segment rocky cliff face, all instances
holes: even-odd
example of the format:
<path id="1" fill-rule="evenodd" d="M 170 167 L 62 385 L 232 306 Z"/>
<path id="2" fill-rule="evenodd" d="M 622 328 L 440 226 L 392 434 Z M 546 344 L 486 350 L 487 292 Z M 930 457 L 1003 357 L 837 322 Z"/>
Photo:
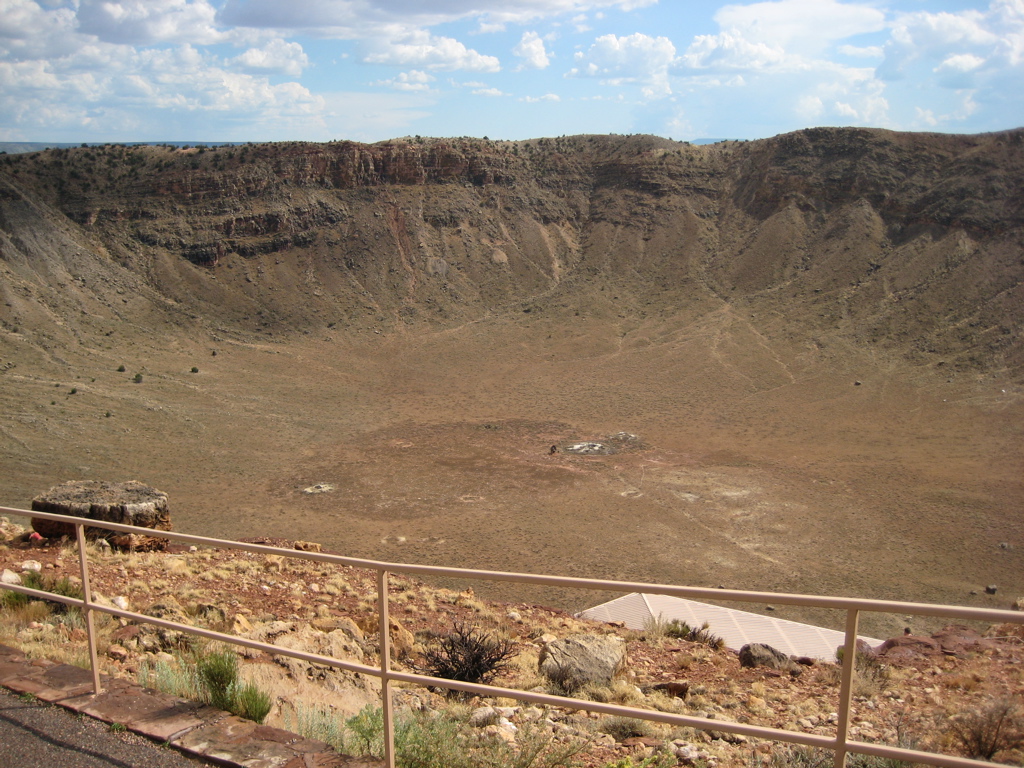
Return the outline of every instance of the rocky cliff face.
<path id="1" fill-rule="evenodd" d="M 34 334 L 34 341 L 103 333 L 118 321 L 158 328 L 200 326 L 238 334 L 302 332 L 317 329 L 388 332 L 411 324 L 451 325 L 499 312 L 552 312 L 574 317 L 611 313 L 648 317 L 701 312 L 722 301 L 743 309 L 766 327 L 809 336 L 824 329 L 910 356 L 968 366 L 1022 369 L 1024 202 L 1024 130 L 977 136 L 906 134 L 854 129 L 814 129 L 760 141 L 698 147 L 653 137 L 582 136 L 519 142 L 461 139 L 403 139 L 373 145 L 288 143 L 216 148 L 100 147 L 49 151 L 0 159 L 0 320 L 7 331 Z"/>

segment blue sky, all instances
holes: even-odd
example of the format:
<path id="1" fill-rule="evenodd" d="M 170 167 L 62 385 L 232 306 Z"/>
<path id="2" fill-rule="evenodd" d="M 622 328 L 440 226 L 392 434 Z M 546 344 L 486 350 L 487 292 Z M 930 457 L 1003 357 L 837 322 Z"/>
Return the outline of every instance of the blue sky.
<path id="1" fill-rule="evenodd" d="M 687 140 L 707 137 L 753 139 L 818 125 L 874 126 L 900 130 L 974 133 L 1024 126 L 1024 0 L 776 0 L 732 3 L 659 0 L 173 0 L 0 0 L 0 140 L 62 142 L 331 140 L 375 141 L 402 136 L 484 136 L 513 139 L 584 133 L 647 133 Z"/>

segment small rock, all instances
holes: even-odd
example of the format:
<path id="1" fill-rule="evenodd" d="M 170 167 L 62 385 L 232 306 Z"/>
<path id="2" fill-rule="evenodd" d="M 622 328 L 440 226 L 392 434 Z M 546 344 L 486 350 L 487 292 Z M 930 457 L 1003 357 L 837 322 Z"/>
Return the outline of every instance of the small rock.
<path id="1" fill-rule="evenodd" d="M 507 618 L 514 622 L 518 623 L 522 621 L 522 616 L 517 611 L 511 610 L 506 613 Z"/>
<path id="2" fill-rule="evenodd" d="M 21 576 L 8 569 L 4 569 L 0 577 L 0 583 L 12 585 L 21 585 L 22 581 Z"/>
<path id="3" fill-rule="evenodd" d="M 595 735 L 593 742 L 596 746 L 610 748 L 616 745 L 615 739 L 610 734 L 603 733 Z"/>
<path id="4" fill-rule="evenodd" d="M 111 601 L 114 606 L 122 610 L 127 611 L 129 610 L 129 602 L 127 598 L 123 596 L 115 596 Z"/>
<path id="5" fill-rule="evenodd" d="M 30 572 L 41 573 L 42 569 L 42 566 L 40 562 L 33 560 L 26 560 L 21 565 L 22 572 Z"/>
<path id="6" fill-rule="evenodd" d="M 504 741 L 511 744 L 515 742 L 515 731 L 504 728 L 498 725 L 488 725 L 483 730 L 483 734 L 487 737 Z"/>
<path id="7" fill-rule="evenodd" d="M 997 593 L 997 585 L 991 584 L 985 587 L 985 594 L 993 595 Z"/>
<path id="8" fill-rule="evenodd" d="M 123 661 L 127 659 L 130 653 L 122 646 L 118 644 L 113 644 L 107 648 L 107 656 L 117 661 Z"/>
<path id="9" fill-rule="evenodd" d="M 495 708 L 491 707 L 480 707 L 471 713 L 468 721 L 470 726 L 475 727 L 483 727 L 495 724 L 499 716 Z"/>

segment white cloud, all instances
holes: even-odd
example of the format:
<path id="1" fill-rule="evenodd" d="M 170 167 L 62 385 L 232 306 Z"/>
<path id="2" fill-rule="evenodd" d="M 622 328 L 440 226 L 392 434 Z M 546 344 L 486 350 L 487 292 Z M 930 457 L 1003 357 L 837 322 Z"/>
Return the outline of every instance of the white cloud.
<path id="1" fill-rule="evenodd" d="M 64 54 L 72 47 L 78 45 L 74 10 L 69 8 L 44 9 L 31 0 L 4 0 L 0 5 L 0 56 L 18 59 L 47 58 Z"/>
<path id="2" fill-rule="evenodd" d="M 472 94 L 476 95 L 492 97 L 504 96 L 509 95 L 496 88 L 491 87 L 472 90 Z"/>
<path id="3" fill-rule="evenodd" d="M 427 73 L 419 70 L 410 70 L 412 71 L 400 73 L 397 77 L 392 79 L 375 81 L 373 85 L 384 85 L 400 91 L 426 91 L 430 89 L 430 83 L 435 81 L 435 78 Z"/>
<path id="4" fill-rule="evenodd" d="M 918 63 L 928 66 L 941 77 L 955 71 L 962 73 L 981 69 L 981 64 L 965 68 L 961 65 L 966 61 L 988 60 L 1012 67 L 1019 66 L 1024 48 L 1024 4 L 1019 0 L 992 3 L 989 11 L 967 10 L 958 13 L 942 12 L 938 13 L 918 12 L 900 15 L 893 24 L 892 33 L 885 47 L 885 60 L 879 69 L 880 76 L 889 80 L 898 80 Z M 952 87 L 963 87 L 963 80 L 958 78 L 958 84 Z"/>
<path id="5" fill-rule="evenodd" d="M 979 57 L 969 53 L 963 54 L 952 55 L 946 58 L 934 71 L 968 72 L 978 68 L 985 63 L 985 59 Z"/>
<path id="6" fill-rule="evenodd" d="M 532 96 L 528 96 L 520 98 L 519 101 L 527 103 L 552 102 L 556 103 L 561 101 L 561 97 L 557 94 L 551 93 L 547 93 L 542 96 L 536 97 Z"/>
<path id="7" fill-rule="evenodd" d="M 750 41 L 741 35 L 727 31 L 716 35 L 701 35 L 696 37 L 679 61 L 681 67 L 696 70 L 724 71 L 729 70 L 756 70 L 779 69 L 788 64 L 790 69 L 799 68 L 799 61 L 788 57 L 785 51 L 779 46 L 757 41 Z"/>
<path id="8" fill-rule="evenodd" d="M 215 43 L 224 39 L 224 34 L 217 28 L 215 8 L 205 0 L 79 0 L 77 18 L 79 31 L 93 35 L 105 42 L 133 44 L 148 44 L 160 42 L 187 42 L 195 44 Z"/>
<path id="9" fill-rule="evenodd" d="M 500 70 L 500 61 L 495 57 L 481 54 L 474 50 L 466 48 L 461 42 L 449 37 L 435 37 L 424 31 L 418 30 L 410 33 L 397 40 L 379 40 L 372 42 L 375 50 L 364 57 L 363 61 L 367 63 L 401 66 L 416 66 L 434 70 L 462 70 L 486 72 L 495 72 Z"/>
<path id="10" fill-rule="evenodd" d="M 224 24 L 261 28 L 301 30 L 326 36 L 352 39 L 391 33 L 397 28 L 420 29 L 468 19 L 478 21 L 478 32 L 502 31 L 508 24 L 526 24 L 537 20 L 590 11 L 600 8 L 615 8 L 628 11 L 654 4 L 657 0 L 434 0 L 428 3 L 412 0 L 293 0 L 287 3 L 276 0 L 226 0 L 217 18 Z"/>
<path id="11" fill-rule="evenodd" d="M 524 32 L 520 41 L 513 50 L 514 55 L 524 60 L 519 69 L 543 69 L 549 67 L 550 59 L 545 47 L 544 41 L 535 31 Z"/>
<path id="12" fill-rule="evenodd" d="M 845 44 L 838 47 L 838 52 L 844 55 L 857 58 L 881 58 L 884 54 L 884 50 L 882 46 L 857 46 Z"/>
<path id="13" fill-rule="evenodd" d="M 639 33 L 621 37 L 611 34 L 598 37 L 588 51 L 576 53 L 576 59 L 579 65 L 570 70 L 568 77 L 600 77 L 604 83 L 611 85 L 630 83 L 641 84 L 646 96 L 652 98 L 670 95 L 672 91 L 669 82 L 669 69 L 675 61 L 675 45 L 666 37 L 653 37 Z"/>
<path id="14" fill-rule="evenodd" d="M 246 71 L 255 72 L 272 72 L 298 77 L 309 64 L 309 60 L 300 44 L 275 38 L 259 48 L 250 48 L 232 60 Z"/>
<path id="15" fill-rule="evenodd" d="M 864 33 L 881 31 L 884 27 L 885 17 L 883 12 L 866 4 L 852 3 L 841 3 L 836 0 L 776 0 L 772 2 L 760 2 L 747 5 L 725 5 L 713 17 L 722 29 L 752 42 L 780 48 L 803 55 L 817 55 L 833 42 Z"/>
<path id="16" fill-rule="evenodd" d="M 592 28 L 589 24 L 587 14 L 580 14 L 573 17 L 571 21 L 574 29 L 577 33 L 581 33 L 592 30 Z"/>

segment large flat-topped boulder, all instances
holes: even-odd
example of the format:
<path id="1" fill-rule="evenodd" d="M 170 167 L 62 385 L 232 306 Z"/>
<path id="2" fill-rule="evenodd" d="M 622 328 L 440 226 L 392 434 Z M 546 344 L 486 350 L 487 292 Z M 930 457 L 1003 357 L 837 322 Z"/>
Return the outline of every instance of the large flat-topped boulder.
<path id="1" fill-rule="evenodd" d="M 33 499 L 31 505 L 32 510 L 162 530 L 172 530 L 169 512 L 167 494 L 137 481 L 112 482 L 104 481 L 71 481 L 54 487 Z M 33 519 L 32 526 L 39 534 L 48 538 L 74 535 L 73 524 L 47 520 Z M 112 538 L 118 535 L 106 529 L 88 528 L 86 533 L 92 537 Z"/>

